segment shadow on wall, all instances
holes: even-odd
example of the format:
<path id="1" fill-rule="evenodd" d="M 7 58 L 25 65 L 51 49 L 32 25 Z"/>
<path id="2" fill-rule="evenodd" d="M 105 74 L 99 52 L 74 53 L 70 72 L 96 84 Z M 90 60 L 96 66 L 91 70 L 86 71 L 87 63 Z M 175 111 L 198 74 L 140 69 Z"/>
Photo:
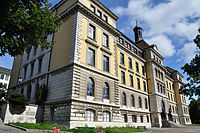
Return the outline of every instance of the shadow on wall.
<path id="1" fill-rule="evenodd" d="M 15 114 L 19 115 L 23 113 L 26 109 L 26 107 L 21 108 L 23 107 L 19 106 L 17 106 L 10 104 L 9 104 L 9 108 L 10 106 L 9 110 L 12 115 L 16 115 Z"/>

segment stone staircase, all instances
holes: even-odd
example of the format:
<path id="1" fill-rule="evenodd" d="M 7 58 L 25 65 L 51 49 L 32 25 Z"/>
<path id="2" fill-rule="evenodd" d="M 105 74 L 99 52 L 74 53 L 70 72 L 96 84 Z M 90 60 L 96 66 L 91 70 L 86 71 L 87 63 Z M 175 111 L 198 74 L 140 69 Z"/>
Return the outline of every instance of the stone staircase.
<path id="1" fill-rule="evenodd" d="M 182 125 L 171 121 L 168 121 L 168 123 L 169 123 L 171 128 L 179 128 L 186 127 Z"/>

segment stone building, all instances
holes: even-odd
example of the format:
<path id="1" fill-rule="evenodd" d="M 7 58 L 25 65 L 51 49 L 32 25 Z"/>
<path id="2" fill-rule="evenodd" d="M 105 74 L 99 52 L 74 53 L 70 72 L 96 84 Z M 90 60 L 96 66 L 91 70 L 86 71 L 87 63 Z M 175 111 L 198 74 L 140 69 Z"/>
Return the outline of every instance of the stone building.
<path id="1" fill-rule="evenodd" d="M 29 52 L 25 52 L 22 56 L 15 57 L 11 79 L 10 89 L 18 93 L 24 93 L 29 100 L 30 104 L 35 104 L 37 91 L 40 86 L 46 85 L 48 89 L 47 97 L 44 103 L 43 122 L 58 123 L 71 128 L 81 126 L 130 126 L 162 127 L 163 119 L 169 120 L 168 114 L 171 114 L 174 122 L 184 124 L 191 123 L 185 96 L 177 92 L 184 84 L 182 80 L 183 76 L 177 71 L 163 65 L 163 57 L 158 53 L 156 45 L 150 45 L 142 39 L 142 28 L 136 25 L 134 29 L 135 37 L 135 43 L 116 28 L 116 22 L 119 18 L 97 0 L 62 0 L 52 8 L 52 12 L 58 12 L 63 22 L 59 31 L 53 35 L 48 35 L 48 41 L 56 41 L 54 47 L 50 49 L 32 48 Z M 23 79 L 22 82 L 19 83 L 19 79 Z"/>
<path id="2" fill-rule="evenodd" d="M 10 79 L 11 70 L 7 68 L 1 67 L 0 68 L 0 85 L 1 83 L 3 87 L 7 89 L 8 89 L 8 87 Z"/>

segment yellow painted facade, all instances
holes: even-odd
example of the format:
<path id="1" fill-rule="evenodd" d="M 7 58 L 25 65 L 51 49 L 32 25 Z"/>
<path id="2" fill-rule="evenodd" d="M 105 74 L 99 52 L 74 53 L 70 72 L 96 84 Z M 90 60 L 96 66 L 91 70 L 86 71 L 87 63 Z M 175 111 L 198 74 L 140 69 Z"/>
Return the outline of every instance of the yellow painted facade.
<path id="1" fill-rule="evenodd" d="M 98 25 L 94 23 L 89 21 L 88 19 L 84 18 L 82 20 L 82 26 L 87 28 L 83 28 L 81 34 L 81 39 L 82 37 L 81 44 L 80 62 L 80 63 L 86 65 L 91 66 L 89 65 L 88 64 L 87 57 L 88 57 L 87 53 L 88 47 L 94 47 L 95 53 L 95 64 L 94 68 L 99 70 L 102 71 L 103 71 L 103 54 L 108 55 L 109 59 L 109 65 L 110 67 L 109 72 L 111 75 L 115 75 L 115 67 L 113 67 L 115 64 L 115 48 L 114 44 L 115 40 L 114 36 L 110 33 L 106 32 Z M 89 38 L 88 36 L 88 32 L 89 24 L 92 24 L 96 29 L 96 39 L 95 41 Z M 110 54 L 101 49 L 104 47 L 102 45 L 103 32 L 104 33 L 106 33 L 109 37 L 109 44 L 108 42 L 109 48 L 103 48 L 105 49 L 110 52 Z M 86 41 L 86 40 L 90 40 L 91 42 L 95 43 L 96 46 L 94 46 Z"/>
<path id="2" fill-rule="evenodd" d="M 129 75 L 132 75 L 133 77 L 133 81 L 134 85 L 133 87 L 137 89 L 138 87 L 137 82 L 137 78 L 141 79 L 140 80 L 140 90 L 143 91 L 144 91 L 144 86 L 143 81 L 145 81 L 146 87 L 147 90 L 147 84 L 146 79 L 143 78 L 147 76 L 143 76 L 142 71 L 142 66 L 144 66 L 144 62 L 143 64 L 142 61 L 140 61 L 133 56 L 129 55 L 125 52 L 121 52 L 119 48 L 117 50 L 117 58 L 118 70 L 118 74 L 119 82 L 122 83 L 121 78 L 121 71 L 125 72 L 125 85 L 126 85 L 130 87 L 130 79 Z M 123 53 L 124 55 L 124 65 L 120 64 L 120 53 Z M 132 60 L 132 69 L 129 68 L 128 58 L 131 58 Z M 139 65 L 139 73 L 137 72 L 136 71 L 136 61 Z"/>
<path id="3" fill-rule="evenodd" d="M 20 69 L 22 57 L 20 54 L 19 56 L 15 57 L 14 60 L 12 68 L 11 77 L 9 85 L 9 88 L 11 88 L 17 85 L 18 83 L 18 81 Z"/>
<path id="4" fill-rule="evenodd" d="M 167 76 L 166 81 L 165 85 L 166 83 L 167 93 L 168 99 L 172 102 L 177 102 L 174 100 L 178 98 L 174 98 L 177 97 L 175 95 L 175 91 L 173 90 L 175 90 L 173 85 L 173 81 L 171 81 Z"/>
<path id="5" fill-rule="evenodd" d="M 68 20 L 64 21 L 62 25 L 60 30 L 58 32 L 54 34 L 54 41 L 56 42 L 52 49 L 50 64 L 50 71 L 63 66 L 69 63 L 70 62 L 70 58 L 72 54 L 71 47 L 72 43 L 72 39 L 74 18 L 72 17 L 71 16 Z"/>

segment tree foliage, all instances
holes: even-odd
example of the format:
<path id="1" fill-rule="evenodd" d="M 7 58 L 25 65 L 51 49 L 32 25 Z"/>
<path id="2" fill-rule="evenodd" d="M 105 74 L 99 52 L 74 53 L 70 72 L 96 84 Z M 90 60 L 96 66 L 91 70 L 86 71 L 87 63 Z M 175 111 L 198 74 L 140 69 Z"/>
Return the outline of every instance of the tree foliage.
<path id="1" fill-rule="evenodd" d="M 22 54 L 23 54 L 24 50 L 28 50 L 33 46 L 38 47 L 38 45 L 40 45 L 44 48 L 46 48 L 50 47 L 54 44 L 46 40 L 48 34 L 49 35 L 54 33 L 58 30 L 60 22 L 59 20 L 59 16 L 56 14 L 53 15 L 50 9 L 51 5 L 48 1 L 49 0 L 1 0 L 0 3 L 0 56 L 6 55 L 4 54 L 7 53 L 12 56 L 16 56 Z"/>
<path id="2" fill-rule="evenodd" d="M 200 124 L 200 98 L 196 100 L 194 99 L 192 99 L 189 105 L 189 111 L 191 120 L 193 124 Z"/>
<path id="3" fill-rule="evenodd" d="M 22 108 L 25 108 L 26 105 L 28 105 L 28 100 L 25 96 L 25 95 L 20 93 L 18 94 L 19 93 L 15 93 L 11 95 L 8 99 L 9 103 L 13 106 L 18 106 Z"/>
<path id="4" fill-rule="evenodd" d="M 200 34 L 198 34 L 196 37 L 196 39 L 194 39 L 194 43 L 196 44 L 198 53 L 195 56 L 188 65 L 188 63 L 187 63 L 180 69 L 184 70 L 184 73 L 187 73 L 188 77 L 187 79 L 188 83 L 186 85 L 186 89 L 182 90 L 183 94 L 184 92 L 185 94 L 190 96 L 190 98 L 195 95 L 199 97 L 200 95 L 200 51 L 199 53 L 200 47 Z M 200 33 L 200 27 L 199 29 L 199 33 Z"/>

